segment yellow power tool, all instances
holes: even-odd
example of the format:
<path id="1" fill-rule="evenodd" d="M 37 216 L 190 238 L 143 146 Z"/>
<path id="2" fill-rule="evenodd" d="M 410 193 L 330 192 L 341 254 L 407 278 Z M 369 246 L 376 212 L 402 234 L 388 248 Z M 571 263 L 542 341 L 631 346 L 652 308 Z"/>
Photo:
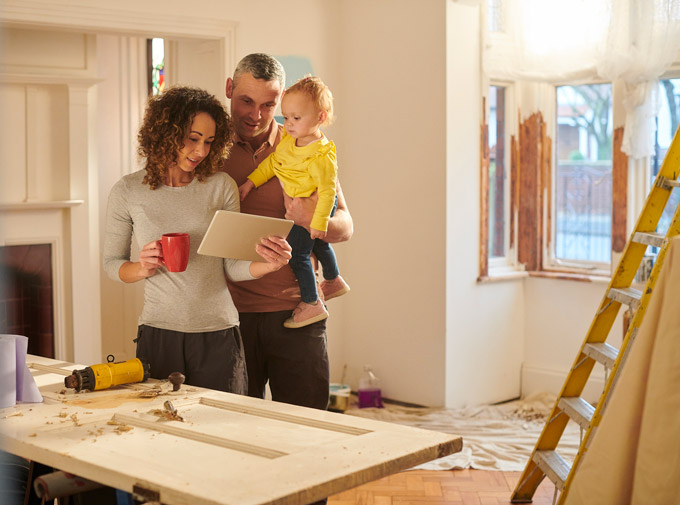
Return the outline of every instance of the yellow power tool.
<path id="1" fill-rule="evenodd" d="M 120 362 L 114 362 L 115 359 L 113 355 L 107 355 L 107 363 L 94 365 L 80 370 L 74 370 L 71 375 L 65 377 L 64 383 L 67 388 L 73 388 L 77 391 L 86 390 L 92 391 L 105 389 L 114 386 L 146 381 L 149 377 L 150 373 L 150 367 L 148 363 L 144 363 L 137 358 L 132 359 Z"/>

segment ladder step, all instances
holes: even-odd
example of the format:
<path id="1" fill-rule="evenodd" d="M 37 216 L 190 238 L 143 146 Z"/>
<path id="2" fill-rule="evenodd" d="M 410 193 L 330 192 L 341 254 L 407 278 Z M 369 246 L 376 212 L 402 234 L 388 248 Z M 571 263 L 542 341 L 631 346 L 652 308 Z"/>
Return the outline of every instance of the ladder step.
<path id="1" fill-rule="evenodd" d="M 642 292 L 636 289 L 628 287 L 630 288 L 611 288 L 607 296 L 611 299 L 622 303 L 630 306 L 633 311 L 636 310 L 639 305 L 642 296 Z"/>
<path id="2" fill-rule="evenodd" d="M 605 368 L 610 369 L 613 367 L 618 355 L 618 350 L 614 347 L 606 343 L 586 343 L 583 348 L 583 352 L 588 356 L 605 366 Z"/>
<path id="3" fill-rule="evenodd" d="M 559 408 L 570 416 L 568 417 L 578 423 L 583 429 L 587 429 L 596 409 L 589 403 L 580 397 L 561 397 L 558 403 Z"/>
<path id="4" fill-rule="evenodd" d="M 658 184 L 660 187 L 664 187 L 670 189 L 674 187 L 680 187 L 680 180 L 674 179 L 670 179 L 666 177 L 659 177 L 659 181 Z"/>
<path id="5" fill-rule="evenodd" d="M 564 488 L 564 485 L 568 477 L 571 467 L 557 451 L 551 450 L 539 450 L 534 453 L 533 459 L 536 464 L 543 472 L 554 484 L 561 492 Z"/>
<path id="6" fill-rule="evenodd" d="M 633 237 L 633 242 L 652 246 L 662 248 L 665 240 L 665 235 L 657 233 L 641 232 L 636 232 Z"/>

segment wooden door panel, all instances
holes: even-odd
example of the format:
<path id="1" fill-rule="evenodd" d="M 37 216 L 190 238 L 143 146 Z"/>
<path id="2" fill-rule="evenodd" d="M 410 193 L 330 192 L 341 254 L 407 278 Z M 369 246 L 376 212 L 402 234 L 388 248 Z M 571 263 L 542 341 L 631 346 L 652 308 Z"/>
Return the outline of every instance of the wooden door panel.
<path id="1" fill-rule="evenodd" d="M 157 493 L 161 502 L 169 504 L 303 504 L 460 450 L 462 443 L 460 437 L 340 414 L 316 410 L 188 386 L 174 393 L 168 382 L 152 381 L 95 392 L 76 393 L 63 387 L 64 376 L 80 366 L 29 356 L 30 367 L 45 399 L 43 404 L 24 404 L 0 411 L 0 442 L 5 450 L 131 493 L 135 488 Z M 174 419 L 164 407 L 166 400 L 171 402 L 182 421 Z"/>

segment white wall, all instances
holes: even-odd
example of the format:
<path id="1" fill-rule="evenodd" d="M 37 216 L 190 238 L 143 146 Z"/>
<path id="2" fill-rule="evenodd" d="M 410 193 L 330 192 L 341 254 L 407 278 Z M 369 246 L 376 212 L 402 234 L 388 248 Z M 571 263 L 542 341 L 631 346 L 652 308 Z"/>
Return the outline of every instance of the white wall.
<path id="1" fill-rule="evenodd" d="M 475 282 L 479 272 L 479 211 L 480 207 L 479 146 L 481 115 L 480 7 L 477 2 L 462 2 L 448 1 L 446 15 L 448 24 L 447 53 L 447 199 L 447 291 L 446 406 L 461 406 L 484 402 L 498 402 L 519 396 L 524 326 L 523 311 L 523 284 L 521 280 L 515 280 L 482 284 Z"/>
<path id="2" fill-rule="evenodd" d="M 605 293 L 608 283 L 604 281 L 588 282 L 579 282 L 541 278 L 530 278 L 525 281 L 525 311 L 526 331 L 524 353 L 524 362 L 522 368 L 522 394 L 526 395 L 541 391 L 550 391 L 559 393 L 569 370 L 574 363 L 587 332 Z M 596 365 L 583 396 L 588 401 L 597 401 L 604 385 L 604 371 L 602 366 Z M 606 343 L 618 348 L 623 338 L 622 311 L 621 309 Z"/>
<path id="3" fill-rule="evenodd" d="M 342 46 L 340 87 L 336 90 L 338 115 L 336 140 L 340 162 L 340 176 L 355 223 L 355 234 L 350 242 L 337 247 L 342 272 L 354 290 L 337 305 L 330 304 L 332 324 L 341 316 L 339 332 L 342 347 L 332 355 L 333 375 L 339 378 L 338 368 L 347 363 L 347 382 L 356 389 L 363 364 L 370 364 L 382 382 L 383 396 L 405 401 L 440 405 L 444 402 L 445 378 L 445 148 L 445 26 L 443 2 L 378 1 L 342 1 L 337 23 L 341 30 L 338 41 Z"/>

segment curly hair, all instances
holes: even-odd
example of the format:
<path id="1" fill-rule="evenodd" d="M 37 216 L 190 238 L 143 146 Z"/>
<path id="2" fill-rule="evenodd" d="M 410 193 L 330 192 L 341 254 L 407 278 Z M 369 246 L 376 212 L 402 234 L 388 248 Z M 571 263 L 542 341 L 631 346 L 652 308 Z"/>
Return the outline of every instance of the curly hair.
<path id="1" fill-rule="evenodd" d="M 285 94 L 296 93 L 303 93 L 310 96 L 317 109 L 327 113 L 327 117 L 323 124 L 325 126 L 330 124 L 335 120 L 333 101 L 333 96 L 329 88 L 320 78 L 308 74 L 285 90 Z"/>
<path id="2" fill-rule="evenodd" d="M 143 121 L 138 133 L 138 154 L 144 161 L 145 176 L 142 184 L 148 184 L 152 190 L 162 185 L 168 172 L 168 168 L 178 161 L 178 153 L 183 149 L 194 118 L 198 113 L 205 112 L 211 116 L 216 126 L 215 137 L 208 154 L 195 169 L 195 176 L 201 182 L 216 171 L 228 155 L 231 144 L 232 128 L 229 115 L 222 103 L 209 93 L 199 88 L 184 86 L 174 86 L 165 90 L 162 94 L 149 97 Z"/>

